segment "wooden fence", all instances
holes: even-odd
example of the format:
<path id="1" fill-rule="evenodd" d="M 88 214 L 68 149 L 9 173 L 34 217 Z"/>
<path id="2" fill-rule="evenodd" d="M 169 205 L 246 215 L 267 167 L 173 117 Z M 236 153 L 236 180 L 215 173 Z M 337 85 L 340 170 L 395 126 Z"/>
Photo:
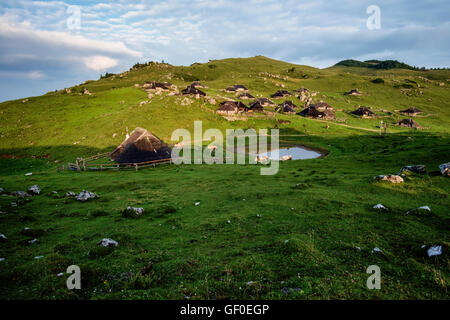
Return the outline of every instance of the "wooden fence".
<path id="1" fill-rule="evenodd" d="M 115 169 L 117 170 L 134 168 L 137 172 L 140 168 L 151 167 L 155 167 L 161 164 L 171 164 L 172 160 L 171 158 L 149 161 L 137 163 L 116 163 L 112 162 L 108 163 L 89 163 L 102 158 L 107 158 L 111 153 L 103 153 L 105 154 L 100 154 L 87 158 L 77 158 L 75 163 L 67 163 L 67 170 L 74 171 L 99 171 Z M 66 168 L 64 165 L 58 169 L 61 170 L 65 170 Z"/>

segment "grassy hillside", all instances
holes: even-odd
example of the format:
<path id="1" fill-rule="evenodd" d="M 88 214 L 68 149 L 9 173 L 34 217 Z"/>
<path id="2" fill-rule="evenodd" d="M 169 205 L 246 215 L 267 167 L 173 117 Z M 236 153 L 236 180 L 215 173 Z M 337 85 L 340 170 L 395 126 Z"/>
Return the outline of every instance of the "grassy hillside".
<path id="1" fill-rule="evenodd" d="M 337 66 L 321 70 L 260 57 L 218 60 L 186 67 L 154 63 L 71 88 L 69 94 L 64 90 L 0 104 L 0 186 L 7 193 L 39 184 L 43 194 L 25 200 L 7 195 L 0 196 L 0 231 L 8 240 L 0 244 L 0 266 L 1 298 L 88 299 L 183 299 L 187 297 L 194 299 L 447 299 L 449 283 L 449 179 L 441 176 L 437 165 L 450 161 L 450 109 L 449 70 L 420 71 L 401 69 L 384 70 Z M 282 144 L 307 146 L 328 150 L 328 156 L 319 159 L 282 162 L 277 176 L 260 176 L 260 165 L 168 165 L 137 171 L 57 172 L 59 166 L 78 157 L 110 151 L 124 139 L 127 128 L 144 127 L 171 144 L 171 134 L 177 127 L 192 130 L 194 120 L 203 120 L 203 128 L 279 128 Z M 236 97 L 221 90 L 235 84 L 244 84 L 255 97 L 267 97 L 281 89 L 293 91 L 303 86 L 318 94 L 312 99 L 326 101 L 336 109 L 336 120 L 327 122 L 291 115 L 258 115 L 231 122 L 213 112 L 225 97 Z M 183 105 L 184 96 L 155 95 L 151 100 L 139 86 L 146 81 L 168 81 L 182 89 L 195 79 L 209 86 L 204 91 L 217 101 L 191 98 L 191 104 Z M 428 173 L 406 175 L 404 184 L 394 185 L 372 181 L 375 175 L 397 173 L 402 166 L 426 164 Z M 80 266 L 82 274 L 82 291 L 69 291 L 65 286 L 66 276 L 58 277 L 71 263 Z M 414 118 L 424 129 L 418 130 L 394 126 L 397 121 L 407 117 L 397 112 L 413 106 L 425 111 Z M 374 264 L 381 266 L 382 290 L 368 290 L 366 268 Z M 100 197 L 83 204 L 63 196 L 68 191 L 79 192 L 84 189 L 97 193 Z M 144 207 L 145 214 L 137 219 L 122 218 L 121 211 L 128 206 Z M 378 117 L 365 120 L 351 114 L 359 105 L 371 107 Z M 443 245 L 442 256 L 428 258 L 421 245 Z M 119 246 L 112 249 L 101 248 L 95 244 L 106 237 L 118 240 Z M 429 205 L 432 212 L 419 215 L 405 215 L 407 209 Z M 386 135 L 380 136 L 377 130 L 381 120 L 389 124 Z M 371 208 L 380 202 L 391 209 L 387 213 Z M 356 87 L 363 95 L 351 96 L 343 94 Z M 27 226 L 34 232 L 30 237 L 20 232 Z M 299 98 L 291 97 L 273 101 L 293 100 L 301 108 Z M 384 253 L 371 253 L 376 246 Z M 88 89 L 91 95 L 79 94 Z M 373 83 L 379 77 L 384 83 Z"/>

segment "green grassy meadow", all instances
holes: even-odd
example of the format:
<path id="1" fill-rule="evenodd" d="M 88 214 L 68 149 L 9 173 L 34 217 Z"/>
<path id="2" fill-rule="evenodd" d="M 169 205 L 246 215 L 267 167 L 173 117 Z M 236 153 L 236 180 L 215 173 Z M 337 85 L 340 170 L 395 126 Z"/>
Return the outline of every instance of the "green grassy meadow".
<path id="1" fill-rule="evenodd" d="M 450 161 L 450 70 L 419 71 L 398 69 L 384 70 L 337 66 L 325 69 L 295 65 L 259 56 L 253 58 L 217 60 L 185 67 L 157 63 L 71 88 L 71 94 L 62 90 L 39 96 L 0 103 L 0 186 L 5 192 L 0 198 L 0 232 L 8 238 L 0 246 L 0 299 L 203 299 L 447 299 L 450 276 L 448 249 L 450 244 L 449 179 L 441 175 L 438 166 Z M 59 167 L 80 157 L 111 151 L 125 138 L 126 128 L 143 127 L 170 144 L 172 131 L 178 128 L 193 130 L 195 120 L 203 120 L 203 129 L 280 129 L 280 143 L 288 145 L 300 145 L 327 151 L 327 156 L 317 159 L 281 162 L 278 175 L 260 176 L 261 165 L 163 165 L 153 168 L 95 172 L 58 171 Z M 232 121 L 212 112 L 225 97 L 236 98 L 220 90 L 235 84 L 244 84 L 255 97 L 267 97 L 281 89 L 293 91 L 303 86 L 318 94 L 312 99 L 329 103 L 336 110 L 336 120 L 324 122 L 295 115 L 263 115 Z M 190 105 L 182 105 L 183 96 L 156 95 L 149 100 L 145 91 L 133 85 L 151 81 L 169 81 L 181 89 L 197 79 L 209 87 L 203 90 L 218 102 L 214 105 L 203 99 L 193 99 Z M 427 174 L 407 174 L 403 184 L 373 182 L 373 176 L 384 174 L 396 174 L 404 165 L 427 165 Z M 396 112 L 413 106 L 425 111 L 414 118 L 423 128 L 419 130 L 395 126 L 395 122 L 408 117 Z M 56 276 L 73 264 L 81 266 L 82 290 L 66 289 L 67 275 Z M 381 270 L 381 290 L 368 290 L 366 268 L 377 264 Z M 68 191 L 79 192 L 84 189 L 94 192 L 100 197 L 84 203 L 63 196 Z M 24 190 L 37 183 L 42 191 L 41 195 L 20 199 L 6 193 Z M 362 119 L 349 113 L 359 105 L 370 107 L 378 116 L 374 119 Z M 144 207 L 145 213 L 137 219 L 123 218 L 120 212 L 129 206 Z M 428 258 L 421 245 L 443 245 L 443 255 Z M 112 238 L 120 243 L 116 248 L 103 248 L 96 244 L 103 238 Z M 406 215 L 406 210 L 427 205 L 432 212 Z M 389 124 L 386 134 L 380 136 L 377 127 L 381 120 Z M 343 93 L 355 88 L 362 92 L 361 96 L 348 96 Z M 372 209 L 378 202 L 391 209 L 385 212 Z M 292 100 L 302 110 L 299 98 L 291 97 L 272 101 Z M 31 228 L 32 236 L 21 234 L 25 227 Z M 93 95 L 78 95 L 86 87 Z M 384 83 L 372 83 L 375 78 L 382 78 Z M 371 253 L 376 246 L 384 253 Z"/>

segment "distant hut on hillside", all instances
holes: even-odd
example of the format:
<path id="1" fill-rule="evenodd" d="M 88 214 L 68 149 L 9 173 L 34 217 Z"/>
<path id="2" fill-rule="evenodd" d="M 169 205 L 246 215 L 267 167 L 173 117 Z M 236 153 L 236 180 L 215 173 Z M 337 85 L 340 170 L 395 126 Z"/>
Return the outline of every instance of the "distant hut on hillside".
<path id="1" fill-rule="evenodd" d="M 248 109 L 248 112 L 262 112 L 260 113 L 264 112 L 264 107 L 257 101 L 256 101 L 250 105 Z"/>
<path id="2" fill-rule="evenodd" d="M 307 107 L 303 110 L 297 114 L 302 116 L 307 117 L 318 119 L 324 119 L 326 120 L 335 119 L 335 115 L 332 107 L 325 103 L 321 102 L 321 103 L 311 105 Z"/>
<path id="3" fill-rule="evenodd" d="M 163 159 L 167 159 L 171 158 L 171 148 L 169 147 L 153 134 L 142 128 L 137 127 L 114 151 L 110 153 L 110 158 L 119 163 L 137 163 Z"/>
<path id="4" fill-rule="evenodd" d="M 286 114 L 294 114 L 296 113 L 295 108 L 296 106 L 291 102 L 293 101 L 287 101 L 278 105 L 276 109 L 274 109 L 278 112 L 280 112 Z"/>
<path id="5" fill-rule="evenodd" d="M 348 95 L 361 95 L 361 93 L 357 90 L 359 89 L 353 89 L 348 92 L 344 94 Z"/>
<path id="6" fill-rule="evenodd" d="M 374 117 L 375 115 L 375 113 L 370 110 L 370 109 L 366 107 L 361 107 L 361 105 L 358 109 L 351 112 L 352 114 L 363 117 Z"/>
<path id="7" fill-rule="evenodd" d="M 226 115 L 230 115 L 235 114 L 239 112 L 239 108 L 238 107 L 234 101 L 225 101 L 221 103 L 219 109 L 215 112 L 218 114 Z"/>
<path id="8" fill-rule="evenodd" d="M 411 128 L 415 128 L 418 129 L 422 127 L 415 121 L 411 119 L 403 119 L 397 123 L 397 125 Z"/>
<path id="9" fill-rule="evenodd" d="M 239 101 L 235 102 L 235 103 L 238 108 L 239 112 L 247 112 L 248 110 L 248 106 L 242 102 L 240 101 Z"/>
<path id="10" fill-rule="evenodd" d="M 199 81 L 195 81 L 193 82 L 192 82 L 190 86 L 191 86 L 195 88 L 209 88 L 205 85 L 204 85 Z"/>
<path id="11" fill-rule="evenodd" d="M 156 89 L 165 90 L 169 90 L 169 88 L 167 88 L 171 86 L 171 84 L 169 83 L 165 84 L 167 83 L 156 82 L 152 81 L 153 82 L 145 82 L 143 86 L 142 87 L 147 90 L 158 90 Z"/>
<path id="12" fill-rule="evenodd" d="M 183 96 L 184 95 L 188 95 L 192 94 L 193 95 L 197 95 L 197 94 L 202 96 L 206 96 L 206 93 L 190 85 L 182 91 Z"/>
<path id="13" fill-rule="evenodd" d="M 291 92 L 290 94 L 287 90 L 280 90 L 278 91 L 272 95 L 270 96 L 273 98 L 281 98 L 291 96 Z"/>
<path id="14" fill-rule="evenodd" d="M 248 91 L 248 89 L 243 85 L 234 85 L 235 90 L 238 91 Z"/>
<path id="15" fill-rule="evenodd" d="M 243 85 L 234 85 L 230 87 L 228 87 L 224 90 L 227 92 L 247 91 L 249 90 Z"/>
<path id="16" fill-rule="evenodd" d="M 306 88 L 302 88 L 304 87 L 300 88 L 294 92 L 301 93 L 303 92 L 304 93 L 309 93 L 309 90 Z"/>
<path id="17" fill-rule="evenodd" d="M 274 106 L 275 104 L 274 102 L 267 98 L 259 98 L 255 101 L 258 102 L 264 107 L 270 106 Z"/>
<path id="18" fill-rule="evenodd" d="M 283 103 L 283 104 L 288 106 L 294 109 L 298 108 L 297 107 L 297 105 L 295 105 L 292 101 L 288 100 Z"/>
<path id="19" fill-rule="evenodd" d="M 414 107 L 410 107 L 412 108 L 409 108 L 405 110 L 400 111 L 400 113 L 407 114 L 405 115 L 411 116 L 415 116 L 422 113 L 422 110 L 419 109 Z"/>
<path id="20" fill-rule="evenodd" d="M 244 93 L 238 96 L 239 99 L 244 99 L 242 100 L 251 99 L 255 99 L 253 98 L 255 97 L 250 94 L 246 92 L 247 93 Z"/>

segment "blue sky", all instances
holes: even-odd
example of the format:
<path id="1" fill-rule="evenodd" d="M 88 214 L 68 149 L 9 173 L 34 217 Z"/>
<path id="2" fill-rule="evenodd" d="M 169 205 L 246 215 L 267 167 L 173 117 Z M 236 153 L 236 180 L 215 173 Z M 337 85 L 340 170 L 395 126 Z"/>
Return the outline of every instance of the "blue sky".
<path id="1" fill-rule="evenodd" d="M 0 101 L 42 94 L 49 91 L 64 88 L 91 79 L 97 79 L 101 73 L 128 70 L 135 62 L 164 61 L 177 65 L 184 65 L 216 59 L 262 55 L 281 60 L 323 68 L 330 66 L 343 59 L 397 59 L 416 66 L 435 67 L 450 67 L 450 0 L 425 0 L 421 1 L 401 0 L 311 0 L 231 0 L 101 1 L 56 1 L 2 0 L 0 4 Z M 367 27 L 367 9 L 371 4 L 380 7 L 380 28 L 372 30 Z"/>

